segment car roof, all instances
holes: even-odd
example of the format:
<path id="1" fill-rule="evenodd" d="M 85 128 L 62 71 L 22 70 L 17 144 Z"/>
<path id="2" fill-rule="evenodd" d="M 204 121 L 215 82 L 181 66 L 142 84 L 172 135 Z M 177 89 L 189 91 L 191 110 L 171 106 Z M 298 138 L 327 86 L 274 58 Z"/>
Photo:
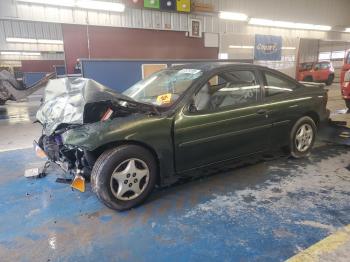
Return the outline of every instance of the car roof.
<path id="1" fill-rule="evenodd" d="M 248 63 L 230 62 L 200 62 L 196 63 L 192 63 L 174 66 L 170 68 L 175 69 L 197 69 L 206 72 L 212 71 L 217 69 L 221 69 L 229 67 L 241 67 L 239 66 L 245 67 L 267 69 L 267 67 L 252 64 Z"/>

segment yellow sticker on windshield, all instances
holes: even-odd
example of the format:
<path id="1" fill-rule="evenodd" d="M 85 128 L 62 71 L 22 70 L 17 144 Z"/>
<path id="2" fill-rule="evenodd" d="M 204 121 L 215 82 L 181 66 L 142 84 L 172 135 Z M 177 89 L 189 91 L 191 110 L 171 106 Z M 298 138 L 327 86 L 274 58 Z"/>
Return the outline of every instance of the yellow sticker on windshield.
<path id="1" fill-rule="evenodd" d="M 171 98 L 172 94 L 170 93 L 166 93 L 168 94 L 159 95 L 157 98 L 157 103 L 162 104 L 166 104 L 171 103 Z"/>

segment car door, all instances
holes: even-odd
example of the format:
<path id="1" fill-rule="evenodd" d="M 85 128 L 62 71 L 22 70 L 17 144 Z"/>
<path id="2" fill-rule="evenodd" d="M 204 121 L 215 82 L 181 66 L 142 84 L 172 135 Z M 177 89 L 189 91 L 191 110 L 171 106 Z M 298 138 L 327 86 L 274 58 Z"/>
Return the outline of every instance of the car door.
<path id="1" fill-rule="evenodd" d="M 322 77 L 324 73 L 324 71 L 325 71 L 323 66 L 321 66 L 325 64 L 320 63 L 316 63 L 314 67 L 313 80 L 317 82 L 320 81 L 322 81 Z"/>
<path id="2" fill-rule="evenodd" d="M 279 147 L 288 143 L 289 141 L 289 136 L 291 128 L 296 119 L 303 114 L 305 100 L 310 99 L 310 97 L 304 96 L 298 91 L 298 83 L 282 74 L 273 71 L 261 70 L 262 78 L 264 83 L 263 94 L 264 105 L 269 114 L 269 118 L 272 124 L 271 133 L 271 147 Z"/>
<path id="3" fill-rule="evenodd" d="M 212 76 L 207 83 L 198 90 L 190 101 L 176 117 L 174 125 L 174 140 L 176 169 L 179 172 L 206 165 L 265 150 L 268 144 L 268 130 L 271 125 L 268 120 L 268 114 L 261 102 L 261 87 L 257 76 L 257 72 L 253 70 L 239 70 L 231 69 Z"/>

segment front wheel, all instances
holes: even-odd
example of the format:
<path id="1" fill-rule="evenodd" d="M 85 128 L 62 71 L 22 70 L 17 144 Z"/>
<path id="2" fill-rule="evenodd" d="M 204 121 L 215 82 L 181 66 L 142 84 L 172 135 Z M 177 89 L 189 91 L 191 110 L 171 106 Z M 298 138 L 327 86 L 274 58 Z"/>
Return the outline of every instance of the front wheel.
<path id="1" fill-rule="evenodd" d="M 326 83 L 327 86 L 329 86 L 333 83 L 334 77 L 334 75 L 329 75 L 325 83 Z"/>
<path id="2" fill-rule="evenodd" d="M 91 176 L 91 185 L 98 198 L 107 206 L 113 209 L 121 211 L 129 209 L 141 204 L 150 194 L 155 186 L 157 175 L 157 167 L 156 162 L 152 154 L 145 148 L 135 145 L 125 145 L 105 151 L 97 160 L 93 168 Z"/>
<path id="3" fill-rule="evenodd" d="M 345 100 L 346 105 L 349 110 L 350 110 L 350 100 Z"/>
<path id="4" fill-rule="evenodd" d="M 291 155 L 295 158 L 301 158 L 305 157 L 309 155 L 315 141 L 317 129 L 316 125 L 313 119 L 307 116 L 306 116 L 299 119 L 294 125 L 290 134 L 290 150 Z"/>

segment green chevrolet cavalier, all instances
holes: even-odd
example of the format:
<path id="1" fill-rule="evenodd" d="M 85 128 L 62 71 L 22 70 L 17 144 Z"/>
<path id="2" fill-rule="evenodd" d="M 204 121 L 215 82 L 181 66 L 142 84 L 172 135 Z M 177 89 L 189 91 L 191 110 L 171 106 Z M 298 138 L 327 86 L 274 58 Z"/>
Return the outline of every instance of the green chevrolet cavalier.
<path id="1" fill-rule="evenodd" d="M 48 83 L 44 101 L 37 113 L 37 119 L 43 126 L 43 134 L 35 145 L 37 154 L 44 156 L 72 175 L 72 187 L 85 191 L 85 181 L 91 180 L 92 189 L 103 203 L 109 207 L 118 210 L 126 210 L 141 204 L 151 193 L 156 186 L 168 185 L 184 177 L 192 176 L 217 165 L 223 166 L 242 158 L 282 148 L 287 149 L 294 158 L 306 157 L 312 148 L 318 127 L 329 118 L 329 112 L 326 108 L 327 93 L 321 85 L 300 83 L 280 72 L 264 67 L 248 64 L 198 63 L 173 67 L 156 73 L 142 80 L 120 94 L 90 79 L 78 78 L 68 78 L 52 80 Z"/>

